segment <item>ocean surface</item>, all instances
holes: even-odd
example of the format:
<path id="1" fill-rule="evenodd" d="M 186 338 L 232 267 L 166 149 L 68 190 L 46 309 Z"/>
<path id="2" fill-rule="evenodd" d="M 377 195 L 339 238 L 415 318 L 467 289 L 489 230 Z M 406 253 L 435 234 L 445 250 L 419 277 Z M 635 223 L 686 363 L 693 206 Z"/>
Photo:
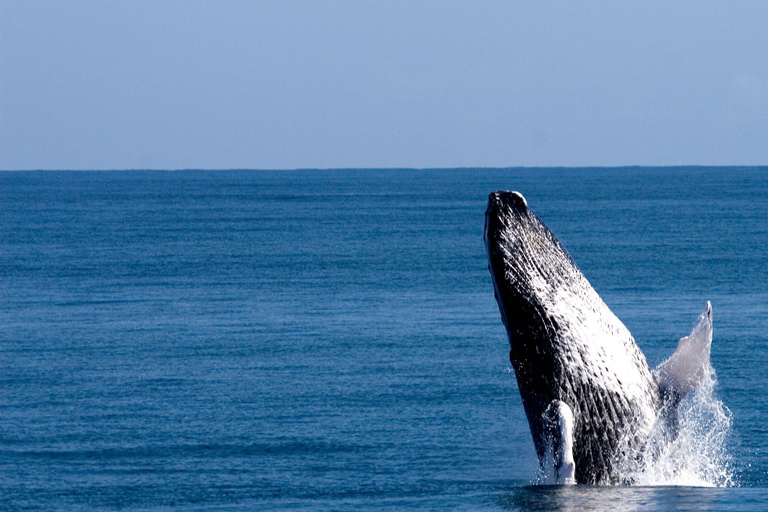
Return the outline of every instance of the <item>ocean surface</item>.
<path id="1" fill-rule="evenodd" d="M 768 168 L 626 168 L 618 169 L 516 169 L 115 172 L 0 172 L 0 509 L 107 510 L 587 510 L 766 510 L 768 499 Z M 670 355 L 710 300 L 714 311 L 713 376 L 684 403 L 684 432 L 666 466 L 656 468 L 643 485 L 619 487 L 552 487 L 536 485 L 538 467 L 488 273 L 482 235 L 487 194 L 498 189 L 517 189 L 567 248 L 593 286 L 633 334 L 652 367 Z"/>

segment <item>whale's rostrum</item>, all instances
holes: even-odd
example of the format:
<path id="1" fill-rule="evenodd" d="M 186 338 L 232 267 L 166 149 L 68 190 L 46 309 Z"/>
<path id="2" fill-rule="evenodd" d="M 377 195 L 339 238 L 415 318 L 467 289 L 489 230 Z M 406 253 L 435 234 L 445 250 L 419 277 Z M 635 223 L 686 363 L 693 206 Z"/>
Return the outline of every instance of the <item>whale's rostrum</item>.
<path id="1" fill-rule="evenodd" d="M 677 405 L 684 395 L 696 386 L 709 366 L 709 349 L 712 337 L 711 308 L 709 304 L 690 336 L 681 339 L 676 353 L 656 371 L 652 370 L 628 330 L 603 302 L 557 239 L 529 208 L 524 197 L 517 192 L 500 191 L 490 194 L 485 221 L 485 242 L 495 295 L 510 344 L 510 361 L 513 367 L 545 482 L 602 484 L 623 482 L 619 461 L 654 452 L 647 449 L 649 443 L 660 446 L 675 435 Z"/>

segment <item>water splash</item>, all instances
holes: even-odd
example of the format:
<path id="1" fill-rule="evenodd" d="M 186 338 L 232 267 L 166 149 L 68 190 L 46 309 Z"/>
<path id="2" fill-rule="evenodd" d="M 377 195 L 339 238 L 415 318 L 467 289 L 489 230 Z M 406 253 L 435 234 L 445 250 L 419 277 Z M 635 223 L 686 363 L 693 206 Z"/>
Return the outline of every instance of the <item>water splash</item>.
<path id="1" fill-rule="evenodd" d="M 657 454 L 648 453 L 652 448 L 650 443 L 639 453 L 629 454 L 620 463 L 624 480 L 635 485 L 652 486 L 688 486 L 721 487 L 736 486 L 734 466 L 728 450 L 728 443 L 732 429 L 732 416 L 730 411 L 717 396 L 715 391 L 717 380 L 714 370 L 710 367 L 708 373 L 696 390 L 692 392 L 680 403 L 679 412 L 678 434 L 676 438 L 664 445 Z"/>

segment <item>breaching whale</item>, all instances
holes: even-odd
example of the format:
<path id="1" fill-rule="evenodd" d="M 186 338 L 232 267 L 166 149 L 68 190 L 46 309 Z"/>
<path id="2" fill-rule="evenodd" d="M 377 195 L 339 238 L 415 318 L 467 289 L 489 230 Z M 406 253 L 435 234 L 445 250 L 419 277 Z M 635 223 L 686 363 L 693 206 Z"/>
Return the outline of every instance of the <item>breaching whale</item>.
<path id="1" fill-rule="evenodd" d="M 653 371 L 628 330 L 603 302 L 554 235 L 528 207 L 525 199 L 519 192 L 499 191 L 490 194 L 486 213 L 484 236 L 495 295 L 510 344 L 510 356 L 545 483 L 617 484 L 629 481 L 622 471 L 628 464 L 643 465 L 643 458 L 653 458 L 676 435 L 677 407 L 683 397 L 698 385 L 707 374 L 712 336 L 712 310 L 709 302 L 690 335 L 680 339 L 675 354 Z"/>

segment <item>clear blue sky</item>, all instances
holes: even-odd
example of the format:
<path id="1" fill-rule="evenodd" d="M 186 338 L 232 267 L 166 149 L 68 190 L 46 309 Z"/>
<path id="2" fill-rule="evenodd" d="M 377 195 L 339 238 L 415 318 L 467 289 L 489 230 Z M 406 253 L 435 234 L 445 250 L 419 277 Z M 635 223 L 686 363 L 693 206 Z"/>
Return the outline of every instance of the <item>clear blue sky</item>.
<path id="1" fill-rule="evenodd" d="M 126 1 L 84 0 L 70 1 L 0 0 L 0 169 L 398 167 L 654 165 L 768 165 L 768 5 L 767 1 L 601 1 L 296 1 Z"/>

